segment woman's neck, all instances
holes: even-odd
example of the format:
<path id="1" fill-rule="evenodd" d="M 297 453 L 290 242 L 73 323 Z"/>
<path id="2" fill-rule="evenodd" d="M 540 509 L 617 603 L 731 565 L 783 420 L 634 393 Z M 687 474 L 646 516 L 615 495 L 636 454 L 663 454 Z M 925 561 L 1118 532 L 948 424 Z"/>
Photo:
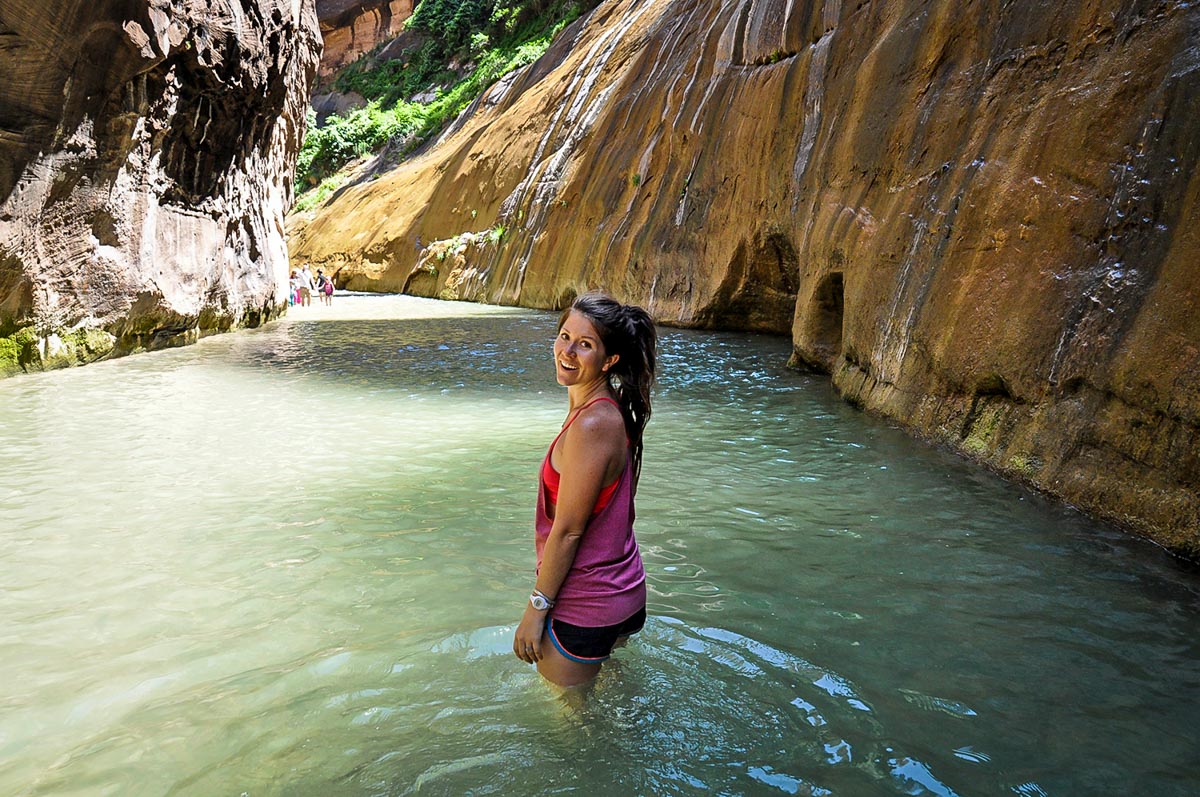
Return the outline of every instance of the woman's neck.
<path id="1" fill-rule="evenodd" d="M 612 394 L 606 379 L 601 379 L 586 385 L 572 386 L 568 388 L 569 411 L 574 411 L 599 398 L 604 397 L 612 398 Z"/>

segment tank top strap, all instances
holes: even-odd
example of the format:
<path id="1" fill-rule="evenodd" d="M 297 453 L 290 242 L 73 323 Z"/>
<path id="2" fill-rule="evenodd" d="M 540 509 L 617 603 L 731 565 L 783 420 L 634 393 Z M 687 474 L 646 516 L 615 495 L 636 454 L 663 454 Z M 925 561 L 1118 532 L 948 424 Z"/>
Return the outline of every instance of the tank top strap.
<path id="1" fill-rule="evenodd" d="M 581 415 L 584 410 L 597 403 L 603 401 L 607 401 L 615 406 L 620 410 L 620 406 L 616 401 L 609 397 L 605 396 L 601 396 L 589 402 L 581 407 L 574 413 L 563 427 L 559 434 L 560 435 Z"/>
<path id="2" fill-rule="evenodd" d="M 574 412 L 555 437 L 551 443 L 547 456 L 548 461 L 558 441 L 570 426 L 579 416 L 584 410 L 596 403 L 602 401 L 607 401 L 620 408 L 616 401 L 606 396 L 601 396 L 587 403 Z"/>

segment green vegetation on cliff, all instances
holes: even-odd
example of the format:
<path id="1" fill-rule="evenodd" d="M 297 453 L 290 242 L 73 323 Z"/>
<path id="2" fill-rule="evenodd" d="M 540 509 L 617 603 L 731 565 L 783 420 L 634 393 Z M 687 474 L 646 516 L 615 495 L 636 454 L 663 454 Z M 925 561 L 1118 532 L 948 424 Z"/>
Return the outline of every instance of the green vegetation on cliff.
<path id="1" fill-rule="evenodd" d="M 338 91 L 359 93 L 369 101 L 368 106 L 328 117 L 321 126 L 310 113 L 308 130 L 297 164 L 297 189 L 304 194 L 296 204 L 301 211 L 322 201 L 341 181 L 330 176 L 354 159 L 392 146 L 400 156 L 408 154 L 437 133 L 499 78 L 538 59 L 564 27 L 595 5 L 599 0 L 422 0 L 406 25 L 406 33 L 417 33 L 414 44 L 386 62 L 370 55 L 344 69 L 335 82 Z"/>
<path id="2" fill-rule="evenodd" d="M 92 362 L 107 356 L 114 347 L 117 338 L 103 329 L 83 327 L 39 337 L 32 326 L 27 326 L 19 329 L 10 336 L 0 337 L 0 377 L 10 376 L 27 371 L 39 371 Z"/>

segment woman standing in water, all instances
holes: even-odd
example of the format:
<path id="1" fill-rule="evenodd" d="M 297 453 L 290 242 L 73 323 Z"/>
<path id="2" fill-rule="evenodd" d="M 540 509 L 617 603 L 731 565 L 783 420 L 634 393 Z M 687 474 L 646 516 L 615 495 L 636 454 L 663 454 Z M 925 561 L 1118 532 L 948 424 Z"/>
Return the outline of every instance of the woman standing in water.
<path id="1" fill-rule="evenodd" d="M 557 381 L 567 388 L 570 412 L 542 463 L 536 514 L 537 579 L 514 638 L 513 651 L 524 662 L 536 663 L 540 675 L 561 686 L 573 686 L 592 680 L 613 649 L 642 628 L 646 618 L 645 574 L 633 530 L 635 493 L 641 466 L 643 431 L 651 413 L 650 395 L 655 373 L 656 333 L 652 318 L 641 308 L 622 304 L 603 294 L 586 294 L 577 298 L 561 315 L 554 350 Z"/>

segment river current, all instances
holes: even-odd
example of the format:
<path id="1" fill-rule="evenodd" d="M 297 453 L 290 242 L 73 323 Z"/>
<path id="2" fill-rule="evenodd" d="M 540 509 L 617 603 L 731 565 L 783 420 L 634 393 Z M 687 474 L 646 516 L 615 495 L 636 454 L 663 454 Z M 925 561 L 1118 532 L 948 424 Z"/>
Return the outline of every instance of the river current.
<path id="1" fill-rule="evenodd" d="M 565 393 L 553 380 L 550 313 L 385 296 L 343 295 L 256 330 L 208 338 L 193 346 L 0 382 L 0 795 L 775 795 L 1193 795 L 1200 791 L 1200 574 L 1146 543 L 1089 520 L 845 405 L 822 378 L 786 370 L 788 341 L 771 337 L 661 329 L 661 382 L 648 435 L 636 526 L 650 585 L 649 624 L 584 693 L 562 696 L 511 655 L 511 635 L 533 581 L 532 522 L 537 464 L 566 414 Z"/>

